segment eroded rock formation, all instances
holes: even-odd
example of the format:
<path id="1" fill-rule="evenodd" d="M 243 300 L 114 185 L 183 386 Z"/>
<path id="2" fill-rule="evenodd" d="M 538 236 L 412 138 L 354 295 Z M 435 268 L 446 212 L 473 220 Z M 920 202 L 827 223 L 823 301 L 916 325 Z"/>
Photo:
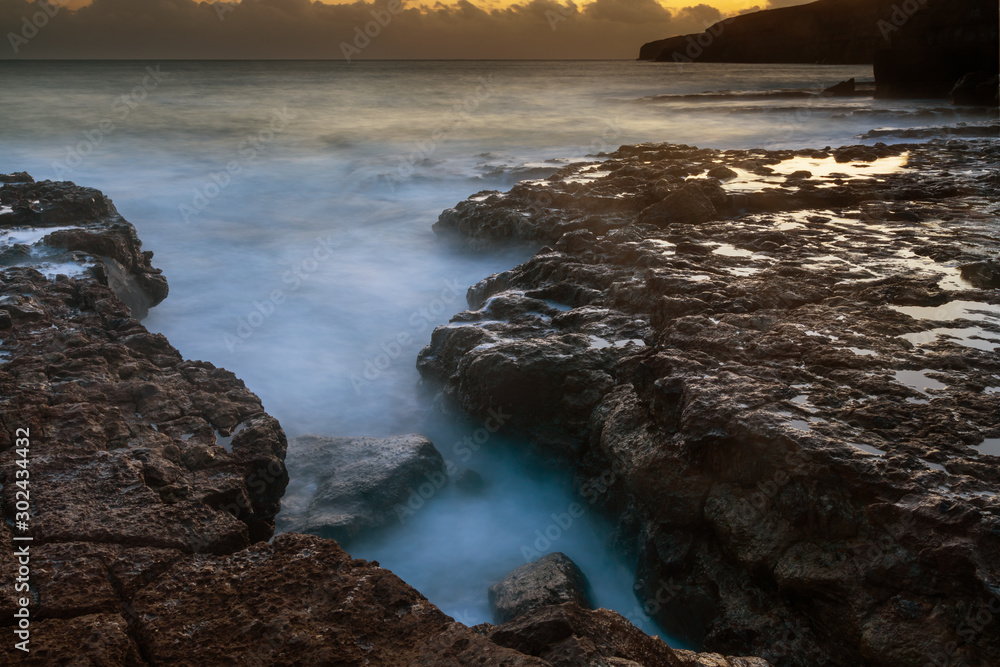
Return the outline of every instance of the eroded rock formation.
<path id="1" fill-rule="evenodd" d="M 521 183 L 507 193 L 483 192 L 441 215 L 436 231 L 480 251 L 508 242 L 546 244 L 528 261 L 469 288 L 469 309 L 435 332 L 417 362 L 426 379 L 440 383 L 444 396 L 475 416 L 501 404 L 515 416 L 509 423 L 544 449 L 576 465 L 581 498 L 618 520 L 620 542 L 638 561 L 637 585 L 651 612 L 669 631 L 709 650 L 762 656 L 779 665 L 924 665 L 935 660 L 982 665 L 1000 662 L 994 614 L 1000 609 L 1000 357 L 1000 297 L 990 276 L 1000 249 L 996 195 L 1000 150 L 995 141 L 946 141 L 919 145 L 857 146 L 815 151 L 716 151 L 669 145 L 625 146 L 602 162 L 572 166 L 548 179 Z"/>
<path id="2" fill-rule="evenodd" d="M 265 413 L 258 398 L 235 375 L 205 362 L 184 360 L 163 336 L 148 332 L 134 317 L 166 295 L 166 282 L 150 264 L 132 228 L 99 192 L 64 183 L 32 183 L 26 173 L 0 177 L 0 227 L 5 268 L 0 269 L 0 482 L 4 520 L 0 525 L 0 620 L 8 639 L 0 647 L 0 663 L 32 665 L 335 665 L 547 667 L 554 663 L 491 641 L 487 633 L 458 624 L 379 564 L 351 558 L 334 540 L 288 533 L 268 542 L 288 479 L 284 463 L 287 443 L 279 423 Z M 404 436 L 392 442 L 421 462 L 440 460 L 426 439 Z M 14 647 L 15 610 L 29 609 L 30 637 L 27 654 Z M 16 523 L 18 492 L 30 492 L 28 526 Z M 709 664 L 682 659 L 659 641 L 657 651 L 670 665 Z M 28 563 L 15 559 L 13 545 L 28 548 Z M 16 591 L 13 584 L 20 575 L 31 584 L 27 592 Z M 611 665 L 598 652 L 590 665 Z M 139 293 L 143 295 L 132 309 L 123 302 Z M 621 618 L 622 632 L 639 632 Z M 338 483 L 332 474 L 327 481 L 332 494 Z M 11 542 L 15 534 L 33 541 Z"/>

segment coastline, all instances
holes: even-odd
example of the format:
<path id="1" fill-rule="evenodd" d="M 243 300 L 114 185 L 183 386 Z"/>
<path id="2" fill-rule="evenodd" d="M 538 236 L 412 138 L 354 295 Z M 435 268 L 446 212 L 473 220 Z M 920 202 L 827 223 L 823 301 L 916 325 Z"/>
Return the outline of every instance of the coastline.
<path id="1" fill-rule="evenodd" d="M 659 639 L 646 636 L 614 611 L 584 609 L 573 603 L 543 609 L 500 626 L 468 627 L 451 619 L 379 563 L 350 558 L 333 540 L 287 532 L 273 539 L 274 522 L 288 479 L 284 461 L 288 443 L 280 426 L 238 377 L 207 362 L 185 360 L 162 335 L 149 333 L 136 318 L 167 297 L 167 285 L 132 227 L 100 192 L 68 183 L 39 182 L 20 172 L 0 179 L 0 224 L 20 241 L 5 246 L 0 274 L 0 389 L 4 403 L 0 474 L 5 512 L 4 541 L 17 547 L 0 555 L 0 569 L 11 582 L 22 581 L 27 589 L 6 588 L 1 601 L 7 626 L 21 641 L 4 644 L 0 654 L 13 663 L 48 665 L 72 660 L 104 665 L 207 664 L 333 664 L 546 666 L 575 664 L 583 656 L 620 665 L 757 667 L 764 662 L 674 651 Z M 13 521 L 23 493 L 30 493 L 30 506 Z M 563 629 L 552 637 L 552 623 Z"/>
<path id="2" fill-rule="evenodd" d="M 511 426 L 576 468 L 583 496 L 620 522 L 619 539 L 640 563 L 641 598 L 665 601 L 656 612 L 667 625 L 712 650 L 769 656 L 775 664 L 851 664 L 850 641 L 882 664 L 923 664 L 930 649 L 962 640 L 960 609 L 988 598 L 998 565 L 989 561 L 997 480 L 971 442 L 980 431 L 996 439 L 996 396 L 985 390 L 1000 372 L 979 350 L 937 338 L 907 347 L 900 338 L 929 330 L 893 308 L 935 308 L 960 300 L 995 305 L 996 236 L 979 227 L 997 214 L 988 198 L 997 170 L 996 142 L 956 142 L 809 151 L 711 151 L 667 145 L 624 146 L 599 164 L 572 166 L 545 180 L 523 182 L 506 193 L 480 193 L 443 215 L 437 229 L 483 251 L 514 240 L 548 244 L 529 261 L 469 289 L 470 308 L 434 334 L 418 361 L 422 373 L 470 414 L 485 414 L 497 403 L 519 406 Z M 265 547 L 286 482 L 284 433 L 240 380 L 208 363 L 188 361 L 131 317 L 167 295 L 131 227 L 97 191 L 45 185 L 67 192 L 12 206 L 19 223 L 44 228 L 71 221 L 85 231 L 62 230 L 45 242 L 67 248 L 91 272 L 53 280 L 28 268 L 4 269 L 4 392 L 34 434 L 41 499 L 37 529 L 39 633 L 61 638 L 49 658 L 87 649 L 115 664 L 210 663 L 245 655 L 248 665 L 269 655 L 313 664 L 344 655 L 392 664 L 569 664 L 532 658 L 553 649 L 530 639 L 551 619 L 552 608 L 493 629 L 458 625 L 378 564 L 349 559 L 331 540 L 287 534 Z M 622 617 L 569 608 L 558 619 L 581 646 L 603 632 L 615 639 L 596 654 L 646 664 L 719 664 L 642 639 Z M 926 344 L 936 364 L 921 381 L 963 387 L 956 400 L 883 377 L 857 384 L 880 397 L 870 405 L 838 387 L 850 373 L 920 370 Z M 857 612 L 849 579 L 860 572 L 895 594 Z M 979 634 L 952 650 L 949 659 L 994 660 L 998 647 Z M 832 375 L 802 400 L 800 365 Z M 889 251 L 861 259 L 848 247 L 854 240 L 887 244 Z M 7 443 L 3 503 L 13 505 L 13 451 Z M 857 631 L 839 639 L 818 634 L 813 626 L 851 615 L 836 632 Z M 842 165 L 827 169 L 773 169 L 792 159 Z M 918 442 L 920 419 L 941 426 L 927 447 Z M 823 599 L 820 621 L 796 602 L 804 598 Z M 902 231 L 929 223 L 948 226 L 924 238 Z M 950 253 L 949 236 L 956 231 L 976 241 Z M 954 408 L 978 427 L 962 429 L 945 418 Z M 894 645 L 902 618 L 907 635 L 921 650 Z M 820 247 L 840 259 L 807 269 Z M 960 477 L 955 493 L 935 496 L 937 484 Z M 915 526 L 947 539 L 942 545 L 916 534 Z M 954 576 L 940 582 L 933 574 L 943 561 Z M 843 321 L 859 322 L 849 341 L 841 332 Z M 904 151 L 920 173 L 897 165 Z M 906 263 L 905 258 L 925 258 L 912 276 Z M 883 160 L 895 166 L 870 180 Z M 45 482 L 63 484 L 45 499 Z M 879 526 L 891 537 L 888 556 Z"/>

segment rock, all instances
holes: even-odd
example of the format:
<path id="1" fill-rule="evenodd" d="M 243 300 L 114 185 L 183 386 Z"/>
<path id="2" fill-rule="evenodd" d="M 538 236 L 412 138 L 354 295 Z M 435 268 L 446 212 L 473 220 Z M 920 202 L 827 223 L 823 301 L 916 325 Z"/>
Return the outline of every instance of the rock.
<path id="1" fill-rule="evenodd" d="M 473 470 L 468 469 L 459 474 L 455 481 L 455 485 L 461 490 L 467 493 L 476 494 L 482 493 L 485 489 L 486 485 L 485 481 L 480 474 Z"/>
<path id="2" fill-rule="evenodd" d="M 37 183 L 25 174 L 13 174 L 0 191 L 0 205 L 12 208 L 13 213 L 0 217 L 0 226 L 38 228 L 61 227 L 34 244 L 39 251 L 36 256 L 22 254 L 19 259 L 6 252 L 0 264 L 14 264 L 29 265 L 43 260 L 87 266 L 100 283 L 109 287 L 137 319 L 142 319 L 151 307 L 161 302 L 168 295 L 168 286 L 160 270 L 151 266 L 152 252 L 143 251 L 134 227 L 120 216 L 111 201 L 97 190 L 77 186 L 71 183 L 46 181 Z"/>
<path id="3" fill-rule="evenodd" d="M 997 54 L 1000 46 L 998 31 L 1000 16 L 997 4 L 988 0 L 927 0 L 909 12 L 899 5 L 881 26 L 886 38 L 875 52 L 874 69 L 877 97 L 919 97 L 946 98 L 960 79 L 970 72 L 982 71 L 987 77 L 998 74 Z"/>
<path id="4" fill-rule="evenodd" d="M 952 103 L 958 105 L 998 106 L 998 88 L 1000 88 L 1000 76 L 983 72 L 971 72 L 959 79 L 951 90 L 949 96 Z"/>
<path id="5" fill-rule="evenodd" d="M 661 201 L 642 210 L 638 218 L 638 222 L 665 226 L 674 223 L 697 223 L 713 219 L 720 214 L 720 209 L 725 209 L 728 203 L 728 197 L 719 183 L 714 180 L 693 180 L 686 183 Z"/>
<path id="6" fill-rule="evenodd" d="M 832 97 L 853 96 L 856 92 L 856 85 L 854 77 L 827 88 L 822 91 L 822 96 L 827 97 Z"/>
<path id="7" fill-rule="evenodd" d="M 707 173 L 709 177 L 721 180 L 726 180 L 737 177 L 738 173 L 728 167 L 721 165 L 709 169 Z"/>
<path id="8" fill-rule="evenodd" d="M 150 664 L 295 664 L 448 665 L 491 665 L 510 667 L 544 667 L 545 662 L 501 647 L 449 618 L 389 571 L 362 560 L 353 559 L 332 541 L 304 535 L 287 534 L 277 537 L 272 544 L 261 543 L 228 556 L 203 556 L 179 560 L 139 591 L 132 602 L 137 625 L 135 633 Z"/>
<path id="9" fill-rule="evenodd" d="M 962 278 L 968 281 L 974 286 L 980 289 L 995 289 L 1000 288 L 1000 262 L 993 260 L 988 260 L 981 262 L 966 264 L 960 267 Z"/>
<path id="10" fill-rule="evenodd" d="M 589 585 L 581 570 L 569 557 L 559 552 L 553 552 L 533 562 L 520 566 L 489 588 L 489 598 L 495 620 L 502 623 L 545 606 L 573 602 L 586 609 L 591 609 L 588 590 Z"/>
<path id="11" fill-rule="evenodd" d="M 659 638 L 645 635 L 622 616 L 607 609 L 587 610 L 572 601 L 558 605 L 541 607 L 502 625 L 486 628 L 486 635 L 497 644 L 539 657 L 554 667 L 692 667 L 696 666 L 743 667 L 769 667 L 767 661 L 754 658 L 724 658 L 714 655 L 672 650 Z"/>
<path id="12" fill-rule="evenodd" d="M 874 53 L 884 38 L 878 21 L 891 19 L 893 2 L 889 0 L 821 0 L 802 5 L 786 6 L 729 17 L 710 26 L 702 33 L 678 36 L 643 44 L 638 58 L 673 62 L 803 63 L 812 64 L 870 64 Z"/>
<path id="13" fill-rule="evenodd" d="M 608 156 L 608 176 L 579 186 L 575 171 L 562 172 L 543 186 L 550 193 L 609 193 L 617 186 L 656 204 L 685 185 L 662 174 L 704 173 L 707 164 L 740 166 L 760 185 L 708 220 L 649 224 L 638 207 L 603 213 L 607 223 L 589 222 L 592 241 L 558 244 L 578 212 L 572 201 L 535 210 L 531 184 L 521 184 L 518 199 L 499 198 L 479 209 L 502 208 L 551 243 L 524 263 L 470 287 L 470 309 L 435 331 L 417 363 L 426 380 L 439 384 L 443 397 L 480 419 L 499 404 L 513 416 L 506 426 L 574 466 L 582 498 L 617 524 L 617 543 L 637 556 L 636 591 L 666 632 L 699 649 L 726 655 L 756 655 L 782 666 L 864 663 L 922 667 L 929 659 L 1000 665 L 1000 640 L 985 632 L 966 642 L 958 634 L 969 611 L 992 603 L 1000 576 L 1000 475 L 982 442 L 1000 436 L 1000 398 L 991 390 L 1000 374 L 995 323 L 985 314 L 1000 307 L 995 289 L 958 281 L 960 265 L 970 280 L 1000 253 L 992 204 L 1000 151 L 993 140 L 966 141 L 799 151 L 710 151 L 671 145 L 628 146 Z M 789 181 L 767 168 L 794 158 L 826 159 L 841 158 L 843 173 Z M 937 336 L 942 327 L 983 329 L 977 339 Z M 955 656 L 928 658 L 931 647 L 955 646 Z M 966 314 L 958 321 L 940 320 L 939 306 Z M 908 154 L 906 166 L 888 168 L 885 157 Z M 619 174 L 648 174 L 646 189 Z M 942 220 L 939 230 L 915 221 Z"/>
<path id="14" fill-rule="evenodd" d="M 842 147 L 834 151 L 834 157 L 837 163 L 860 162 L 873 162 L 880 158 L 877 152 L 870 147 L 861 145 L 849 146 Z"/>
<path id="15" fill-rule="evenodd" d="M 726 657 L 716 653 L 697 653 L 685 650 L 675 649 L 674 652 L 684 667 L 766 667 L 771 664 L 762 658 L 748 657 Z"/>
<path id="16" fill-rule="evenodd" d="M 281 516 L 281 529 L 289 531 L 306 532 L 347 542 L 362 531 L 382 527 L 401 518 L 396 509 L 403 506 L 412 494 L 426 500 L 446 483 L 443 458 L 431 442 L 422 436 L 412 434 L 385 438 L 332 438 L 313 435 L 301 436 L 290 441 L 286 463 L 294 483 L 289 489 L 285 508 Z M 302 495 L 307 487 L 316 489 L 313 493 Z"/>

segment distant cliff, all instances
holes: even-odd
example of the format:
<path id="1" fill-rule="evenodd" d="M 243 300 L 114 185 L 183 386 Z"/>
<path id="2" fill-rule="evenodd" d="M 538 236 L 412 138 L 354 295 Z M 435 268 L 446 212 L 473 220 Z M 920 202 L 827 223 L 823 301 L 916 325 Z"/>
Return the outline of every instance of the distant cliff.
<path id="1" fill-rule="evenodd" d="M 995 0 L 819 0 L 810 4 L 767 10 L 730 18 L 713 25 L 702 33 L 677 36 L 644 44 L 640 50 L 639 59 L 680 62 L 875 64 L 879 95 L 946 96 L 960 76 L 973 71 L 995 74 L 998 68 L 998 6 Z"/>
<path id="2" fill-rule="evenodd" d="M 678 36 L 645 44 L 640 51 L 639 59 L 687 62 L 798 63 L 859 64 L 871 63 L 876 49 L 884 39 L 878 24 L 880 20 L 890 16 L 892 3 L 887 0 L 819 0 L 810 4 L 767 10 L 734 17 L 715 24 L 702 33 Z M 909 0 L 915 4 L 920 0 Z"/>

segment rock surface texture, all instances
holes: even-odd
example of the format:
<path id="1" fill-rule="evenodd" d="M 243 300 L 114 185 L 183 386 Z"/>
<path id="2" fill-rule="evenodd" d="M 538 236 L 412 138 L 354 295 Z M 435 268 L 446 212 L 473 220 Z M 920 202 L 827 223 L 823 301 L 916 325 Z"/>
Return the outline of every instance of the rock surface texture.
<path id="1" fill-rule="evenodd" d="M 305 532 L 344 541 L 367 529 L 382 527 L 398 519 L 395 509 L 423 485 L 430 484 L 434 490 L 446 482 L 443 457 L 430 441 L 420 435 L 406 435 L 387 438 L 332 438 L 310 435 L 293 439 L 289 444 L 289 453 L 286 462 L 293 487 L 316 487 L 312 495 L 298 493 L 290 486 L 289 497 L 303 497 L 301 508 L 297 504 L 284 507 L 280 520 L 282 531 Z"/>
<path id="2" fill-rule="evenodd" d="M 502 623 L 542 607 L 573 602 L 587 609 L 591 608 L 588 591 L 588 582 L 579 567 L 565 554 L 555 552 L 518 568 L 490 587 L 489 596 L 495 619 Z"/>
<path id="3" fill-rule="evenodd" d="M 522 182 L 507 193 L 483 192 L 441 215 L 436 231 L 479 252 L 511 241 L 544 245 L 529 261 L 469 288 L 469 309 L 435 331 L 417 364 L 427 380 L 439 383 L 444 397 L 477 417 L 500 405 L 514 415 L 509 425 L 576 467 L 581 498 L 619 522 L 618 540 L 639 562 L 636 584 L 648 611 L 670 632 L 706 650 L 761 656 L 778 665 L 853 665 L 1000 664 L 1000 361 L 1000 301 L 995 268 L 1000 249 L 1000 148 L 995 140 L 949 140 L 917 145 L 857 146 L 812 151 L 706 150 L 674 145 L 627 146 L 595 163 L 572 166 L 545 180 Z"/>
<path id="4" fill-rule="evenodd" d="M 132 228 L 99 192 L 64 183 L 32 183 L 26 173 L 0 177 L 0 276 L 0 484 L 4 522 L 0 523 L 0 620 L 8 640 L 0 646 L 0 664 L 133 666 L 148 665 L 331 665 L 548 667 L 554 663 L 494 642 L 487 635 L 453 621 L 395 575 L 375 563 L 353 559 L 331 539 L 286 533 L 267 544 L 288 478 L 284 463 L 287 439 L 277 421 L 265 413 L 258 398 L 233 374 L 204 362 L 184 360 L 162 335 L 150 334 L 134 317 L 143 304 L 154 304 L 166 296 L 166 282 L 151 265 Z M 15 614 L 23 597 L 28 600 L 30 635 L 27 654 L 14 647 Z M 423 461 L 440 460 L 426 440 L 406 435 L 389 443 Z M 18 492 L 30 493 L 28 527 L 17 525 Z M 660 651 L 670 665 L 690 664 L 660 643 Z M 16 593 L 12 584 L 28 567 L 29 591 Z M 28 563 L 16 561 L 13 550 L 28 544 Z M 329 489 L 339 488 L 334 475 L 329 475 Z M 14 536 L 32 538 L 32 542 L 12 542 Z"/>

